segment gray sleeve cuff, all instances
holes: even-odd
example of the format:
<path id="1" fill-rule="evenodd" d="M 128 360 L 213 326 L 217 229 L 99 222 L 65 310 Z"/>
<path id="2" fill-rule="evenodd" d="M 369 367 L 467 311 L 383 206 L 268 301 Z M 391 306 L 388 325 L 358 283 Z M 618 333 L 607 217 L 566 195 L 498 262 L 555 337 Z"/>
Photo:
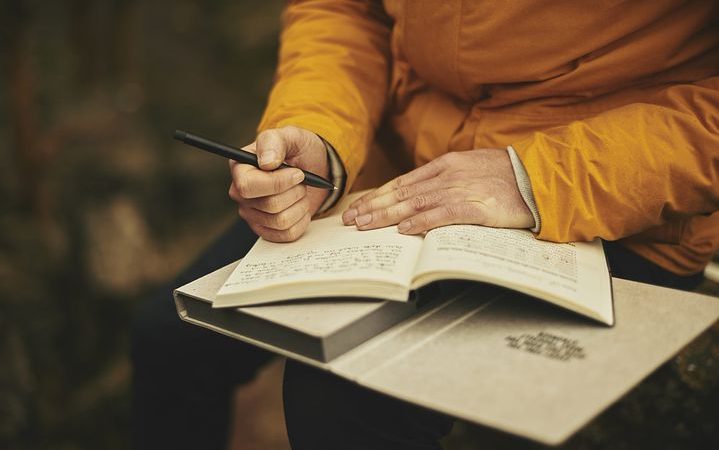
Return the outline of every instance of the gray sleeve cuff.
<path id="1" fill-rule="evenodd" d="M 318 210 L 318 214 L 324 213 L 335 205 L 343 195 L 345 189 L 346 179 L 346 172 L 342 162 L 332 145 L 323 138 L 319 136 L 324 144 L 327 151 L 329 167 L 329 178 L 338 189 L 331 191 L 330 193 Z"/>
<path id="2" fill-rule="evenodd" d="M 520 193 L 525 203 L 529 209 L 535 221 L 535 225 L 530 231 L 537 233 L 541 230 L 541 222 L 537 206 L 533 196 L 530 180 L 524 166 L 516 152 L 511 145 L 507 147 L 507 152 L 510 159 L 516 180 Z"/>

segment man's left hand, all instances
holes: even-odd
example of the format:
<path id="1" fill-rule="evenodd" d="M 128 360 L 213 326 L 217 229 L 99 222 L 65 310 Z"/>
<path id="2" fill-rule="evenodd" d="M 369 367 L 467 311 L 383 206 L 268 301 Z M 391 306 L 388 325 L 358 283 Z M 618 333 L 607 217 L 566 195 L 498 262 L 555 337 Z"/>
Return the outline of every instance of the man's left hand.
<path id="1" fill-rule="evenodd" d="M 530 228 L 534 226 L 534 219 L 519 191 L 512 166 L 506 149 L 479 149 L 469 151 L 448 153 L 412 171 L 398 177 L 358 199 L 344 212 L 342 218 L 345 225 L 355 224 L 360 231 L 398 224 L 398 231 L 404 234 L 418 234 L 440 226 L 452 224 L 477 224 L 494 227 L 513 228 Z"/>

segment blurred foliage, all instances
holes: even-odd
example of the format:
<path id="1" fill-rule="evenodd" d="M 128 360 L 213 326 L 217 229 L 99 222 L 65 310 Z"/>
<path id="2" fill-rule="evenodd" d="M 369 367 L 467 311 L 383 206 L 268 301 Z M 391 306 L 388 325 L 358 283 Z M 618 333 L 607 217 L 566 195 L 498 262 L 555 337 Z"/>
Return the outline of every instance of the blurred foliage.
<path id="1" fill-rule="evenodd" d="M 0 449 L 128 448 L 129 401 L 128 327 L 135 304 L 189 261 L 235 214 L 226 192 L 229 180 L 226 161 L 182 146 L 171 139 L 174 128 L 184 128 L 242 145 L 252 138 L 271 83 L 276 56 L 281 1 L 194 1 L 74 0 L 53 2 L 4 0 L 0 4 L 0 260 L 0 408 Z"/>
<path id="2" fill-rule="evenodd" d="M 231 220 L 235 210 L 226 195 L 228 177 L 225 161 L 175 143 L 171 138 L 174 128 L 184 128 L 241 145 L 251 139 L 270 86 L 277 49 L 280 0 L 211 1 L 67 0 L 55 2 L 0 0 L 0 119 L 0 397 L 0 449 L 128 449 L 129 396 L 128 329 L 134 305 L 179 270 Z M 562 448 L 639 448 L 648 443 L 654 448 L 696 448 L 717 440 L 719 330 L 716 326 Z M 539 448 L 478 427 L 460 424 L 447 440 L 447 449 L 491 448 Z M 717 294 L 717 285 L 707 284 L 705 290 Z"/>

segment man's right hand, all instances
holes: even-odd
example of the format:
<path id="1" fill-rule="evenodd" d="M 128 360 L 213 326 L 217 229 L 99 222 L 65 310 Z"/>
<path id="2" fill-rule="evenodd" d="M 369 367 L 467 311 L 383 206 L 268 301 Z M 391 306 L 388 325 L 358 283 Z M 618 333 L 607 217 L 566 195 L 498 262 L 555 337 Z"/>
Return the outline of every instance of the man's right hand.
<path id="1" fill-rule="evenodd" d="M 289 242 L 298 239 L 306 230 L 312 216 L 319 208 L 329 194 L 327 190 L 310 187 L 301 184 L 304 178 L 302 171 L 295 168 L 286 168 L 275 170 L 283 162 L 327 178 L 329 174 L 327 151 L 323 142 L 315 133 L 296 127 L 289 126 L 281 128 L 266 130 L 258 135 L 256 141 L 243 148 L 258 155 L 259 168 L 229 160 L 232 182 L 229 189 L 229 196 L 237 202 L 239 215 L 244 219 L 255 233 L 267 240 L 275 242 Z"/>

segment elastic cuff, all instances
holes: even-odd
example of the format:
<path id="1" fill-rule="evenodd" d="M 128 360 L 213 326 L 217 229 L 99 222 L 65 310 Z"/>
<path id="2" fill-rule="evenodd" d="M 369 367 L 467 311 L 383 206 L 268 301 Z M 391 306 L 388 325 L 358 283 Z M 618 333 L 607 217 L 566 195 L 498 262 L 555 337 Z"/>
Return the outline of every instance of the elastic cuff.
<path id="1" fill-rule="evenodd" d="M 531 182 L 523 164 L 521 161 L 514 148 L 511 145 L 507 147 L 507 152 L 511 162 L 518 188 L 523 199 L 530 211 L 535 221 L 535 226 L 529 230 L 535 233 L 539 233 L 541 226 L 541 221 L 536 203 L 533 194 L 531 186 Z"/>
<path id="2" fill-rule="evenodd" d="M 344 192 L 347 178 L 344 166 L 339 156 L 333 146 L 322 137 L 318 135 L 322 141 L 327 151 L 329 167 L 329 177 L 332 182 L 337 188 L 337 189 L 330 192 L 330 193 L 320 207 L 317 214 L 322 214 L 334 206 L 342 196 Z"/>

